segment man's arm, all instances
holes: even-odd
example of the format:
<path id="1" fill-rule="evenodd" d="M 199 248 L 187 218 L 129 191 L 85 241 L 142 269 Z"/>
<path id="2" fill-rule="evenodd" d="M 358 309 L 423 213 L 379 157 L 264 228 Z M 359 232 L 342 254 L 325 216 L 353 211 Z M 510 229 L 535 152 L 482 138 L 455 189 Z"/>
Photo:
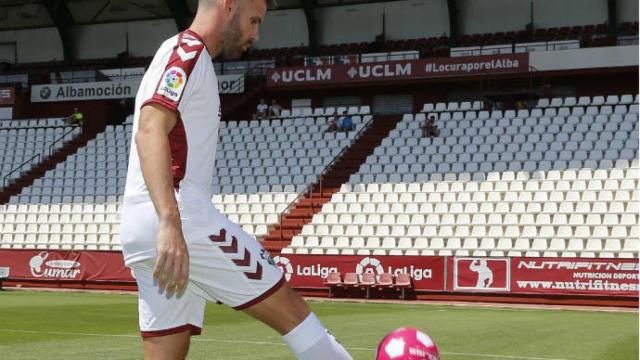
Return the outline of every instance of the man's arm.
<path id="1" fill-rule="evenodd" d="M 159 105 L 149 104 L 141 109 L 138 131 L 135 136 L 135 140 L 141 165 L 142 173 L 148 190 L 159 218 L 159 227 L 157 235 L 157 256 L 154 271 L 154 277 L 158 282 L 161 289 L 166 288 L 168 293 L 182 292 L 188 283 L 189 260 L 188 251 L 183 236 L 180 217 L 174 192 L 173 179 L 171 168 L 171 150 L 168 135 L 177 122 L 177 117 L 175 113 Z"/>

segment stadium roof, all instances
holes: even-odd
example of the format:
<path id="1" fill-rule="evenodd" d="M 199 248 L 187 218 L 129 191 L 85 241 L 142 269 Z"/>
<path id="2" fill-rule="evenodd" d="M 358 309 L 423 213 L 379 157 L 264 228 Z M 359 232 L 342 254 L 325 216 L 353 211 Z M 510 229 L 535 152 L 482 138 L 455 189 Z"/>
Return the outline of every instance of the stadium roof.
<path id="1" fill-rule="evenodd" d="M 173 18 L 177 21 L 184 21 L 188 23 L 194 15 L 198 0 L 0 0 L 0 30 L 10 30 L 59 26 L 62 21 L 66 25 L 77 25 L 118 22 Z M 346 5 L 377 2 L 382 0 L 313 0 L 314 7 Z M 301 8 L 306 0 L 276 0 L 277 5 L 274 9 L 284 9 Z"/>

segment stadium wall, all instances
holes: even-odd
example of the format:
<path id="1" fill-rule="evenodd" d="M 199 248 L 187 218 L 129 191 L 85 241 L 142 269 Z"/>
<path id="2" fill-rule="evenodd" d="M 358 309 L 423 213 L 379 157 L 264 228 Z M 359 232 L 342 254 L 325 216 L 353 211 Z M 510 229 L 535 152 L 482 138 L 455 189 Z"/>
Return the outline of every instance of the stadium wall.
<path id="1" fill-rule="evenodd" d="M 639 2 L 636 0 L 617 0 L 617 15 L 619 23 L 624 22 L 637 22 L 638 20 L 639 6 Z"/>
<path id="2" fill-rule="evenodd" d="M 604 68 L 638 66 L 638 46 L 616 46 L 614 47 L 604 47 L 564 50 L 540 52 L 530 52 L 529 64 L 539 71 L 555 70 Z"/>
<path id="3" fill-rule="evenodd" d="M 524 30 L 526 26 L 531 20 L 531 1 L 495 0 L 459 0 L 458 6 L 463 34 L 488 33 Z M 534 0 L 533 5 L 533 18 L 534 28 L 564 27 L 569 26 L 599 24 L 607 21 L 607 2 L 603 0 L 565 0 L 561 1 L 549 0 Z"/>
<path id="4" fill-rule="evenodd" d="M 129 51 L 129 56 L 138 57 L 144 57 L 153 56 L 162 42 L 177 33 L 177 28 L 173 19 L 161 19 L 156 20 L 85 25 L 76 26 L 73 31 L 75 50 L 75 58 L 80 60 L 110 58 L 116 58 L 120 52 Z M 0 43 L 15 43 L 17 64 L 57 61 L 64 60 L 62 42 L 57 29 L 52 27 L 42 28 L 6 31 L 0 32 Z M 0 58 L 4 58 L 1 53 Z"/>
<path id="5" fill-rule="evenodd" d="M 17 44 L 13 39 L 8 41 L 0 41 L 0 62 L 7 62 L 11 64 L 15 64 L 17 60 L 16 58 Z"/>
<path id="6" fill-rule="evenodd" d="M 445 1 L 413 0 L 359 5 L 318 8 L 315 13 L 318 22 L 319 40 L 320 44 L 336 44 L 358 42 L 373 42 L 376 36 L 383 33 L 383 13 L 386 23 L 384 27 L 386 39 L 391 40 L 430 37 L 434 37 L 449 33 L 448 9 Z"/>
<path id="7" fill-rule="evenodd" d="M 289 10 L 268 11 L 264 23 L 261 28 L 260 40 L 255 45 L 256 49 L 276 48 L 306 46 L 309 44 L 308 28 L 303 9 L 293 9 Z"/>
<path id="8" fill-rule="evenodd" d="M 16 53 L 16 59 L 19 64 L 55 61 L 62 61 L 64 57 L 61 38 L 56 28 L 37 28 L 32 29 L 5 31 L 0 32 L 0 43 L 15 43 Z M 35 38 L 39 41 L 34 41 Z"/>
<path id="9" fill-rule="evenodd" d="M 76 58 L 81 60 L 90 59 L 115 58 L 120 53 L 128 51 L 130 56 L 137 57 L 153 56 L 161 43 L 178 32 L 175 22 L 171 19 L 115 23 L 76 26 L 73 32 L 76 46 Z"/>
<path id="10" fill-rule="evenodd" d="M 365 274 L 372 273 L 410 274 L 411 278 L 411 289 L 409 298 L 464 299 L 468 301 L 524 302 L 529 303 L 561 303 L 569 305 L 628 306 L 638 306 L 638 259 L 532 258 L 484 258 L 440 256 L 337 256 L 280 254 L 273 258 L 274 264 L 282 269 L 291 286 L 308 295 L 329 296 L 329 285 L 325 283 L 327 275 L 332 272 Z M 124 264 L 121 252 L 112 251 L 32 250 L 4 250 L 0 251 L 0 266 L 10 266 L 9 279 L 4 282 L 8 286 L 101 289 L 122 289 L 135 290 L 135 283 L 130 271 Z M 361 298 L 364 294 L 364 286 L 340 286 L 333 289 L 343 296 L 354 295 Z M 375 294 L 396 297 L 391 288 L 383 289 L 376 289 Z"/>
<path id="11" fill-rule="evenodd" d="M 35 3 L 30 4 L 26 1 L 17 1 L 12 4 L 3 3 L 2 16 L 2 25 L 6 28 L 18 28 L 23 29 L 40 27 L 44 24 L 52 24 L 53 22 L 50 15 L 44 6 L 39 6 Z M 22 6 L 10 6 L 12 5 L 24 5 Z M 27 3 L 25 4 L 19 4 L 21 3 Z"/>

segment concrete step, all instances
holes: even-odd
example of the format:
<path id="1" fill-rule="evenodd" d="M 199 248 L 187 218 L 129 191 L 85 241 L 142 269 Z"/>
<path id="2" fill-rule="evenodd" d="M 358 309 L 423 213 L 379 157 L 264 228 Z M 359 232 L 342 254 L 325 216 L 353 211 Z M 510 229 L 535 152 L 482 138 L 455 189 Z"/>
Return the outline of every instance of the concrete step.
<path id="1" fill-rule="evenodd" d="M 288 245 L 291 238 L 299 233 L 304 225 L 310 222 L 314 214 L 320 212 L 323 205 L 331 200 L 331 196 L 340 189 L 341 185 L 347 181 L 351 175 L 357 172 L 360 166 L 389 133 L 401 119 L 399 116 L 381 116 L 375 120 L 369 128 L 362 133 L 360 137 L 356 139 L 353 145 L 342 154 L 328 170 L 322 179 L 322 191 L 319 183 L 312 186 L 311 191 L 316 193 L 306 195 L 298 200 L 281 222 L 263 239 L 263 244 L 277 244 L 284 246 Z"/>

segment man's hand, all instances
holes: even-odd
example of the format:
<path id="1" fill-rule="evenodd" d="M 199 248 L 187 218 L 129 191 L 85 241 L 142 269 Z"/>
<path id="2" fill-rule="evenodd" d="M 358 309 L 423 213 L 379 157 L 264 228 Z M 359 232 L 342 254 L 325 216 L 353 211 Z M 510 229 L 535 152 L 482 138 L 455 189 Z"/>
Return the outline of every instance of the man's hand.
<path id="1" fill-rule="evenodd" d="M 182 232 L 180 218 L 160 221 L 157 237 L 157 257 L 153 275 L 162 291 L 166 288 L 167 294 L 177 293 L 179 294 L 183 292 L 188 284 L 189 274 L 189 256 L 187 247 Z"/>

